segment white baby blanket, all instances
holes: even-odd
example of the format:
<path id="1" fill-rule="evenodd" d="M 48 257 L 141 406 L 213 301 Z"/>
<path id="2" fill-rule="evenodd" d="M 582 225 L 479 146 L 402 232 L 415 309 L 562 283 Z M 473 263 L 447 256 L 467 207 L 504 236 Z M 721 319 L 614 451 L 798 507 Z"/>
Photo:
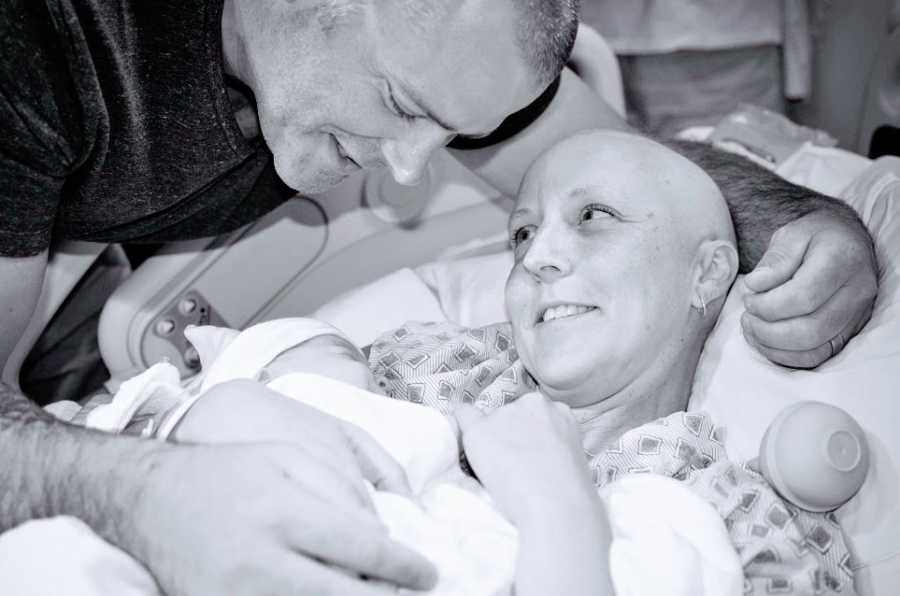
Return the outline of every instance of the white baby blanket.
<path id="1" fill-rule="evenodd" d="M 458 464 L 457 439 L 449 422 L 434 410 L 384 397 L 322 376 L 301 373 L 278 377 L 268 387 L 359 426 L 371 434 L 406 469 L 416 500 L 371 489 L 376 509 L 395 539 L 422 553 L 438 566 L 439 585 L 429 594 L 444 596 L 491 596 L 509 593 L 514 575 L 518 537 L 515 529 L 494 509 L 486 492 L 462 473 Z M 736 596 L 742 593 L 743 577 L 741 567 L 722 522 L 715 510 L 678 481 L 660 476 L 628 476 L 599 491 L 611 520 L 613 535 L 609 564 L 617 596 L 684 595 Z M 291 319 L 260 324 L 242 333 L 209 327 L 192 329 L 191 337 L 206 368 L 203 391 L 213 385 L 205 381 L 225 382 L 234 376 L 245 378 L 264 366 L 278 353 L 305 340 L 306 323 Z M 88 574 L 101 574 L 128 579 L 127 588 L 141 584 L 133 565 L 123 571 L 120 552 L 95 550 L 86 553 L 78 568 Z M 171 378 L 165 364 L 159 364 L 147 371 L 131 387 L 157 388 Z M 118 402 L 119 394 L 104 414 L 99 407 L 93 418 L 118 427 L 109 419 L 112 411 L 126 412 L 134 409 Z M 77 594 L 66 587 L 43 585 L 44 593 Z M 241 372 L 232 376 L 226 364 L 242 361 Z M 76 595 L 95 596 L 102 592 L 85 589 Z M 129 403 L 143 400 L 132 391 L 127 396 Z M 4 580 L 0 578 L 0 592 L 6 593 Z M 80 556 L 79 551 L 69 550 L 67 556 Z M 71 526 L 60 526 L 70 534 Z M 97 581 L 78 584 L 100 585 Z M 47 578 L 34 576 L 36 582 Z"/>

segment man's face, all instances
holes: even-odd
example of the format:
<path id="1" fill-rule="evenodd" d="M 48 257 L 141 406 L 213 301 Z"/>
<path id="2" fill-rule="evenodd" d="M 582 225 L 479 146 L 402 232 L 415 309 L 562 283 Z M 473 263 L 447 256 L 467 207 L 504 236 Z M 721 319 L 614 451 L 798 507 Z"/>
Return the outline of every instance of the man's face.
<path id="1" fill-rule="evenodd" d="M 690 273 L 693 254 L 673 205 L 682 198 L 671 167 L 663 165 L 665 148 L 647 153 L 648 140 L 637 144 L 622 136 L 597 142 L 596 135 L 572 138 L 541 158 L 526 177 L 509 224 L 515 252 L 515 263 L 506 285 L 506 304 L 518 350 L 524 363 L 548 397 L 579 407 L 595 403 L 628 387 L 659 364 L 662 355 L 679 349 L 690 308 Z"/>
<path id="2" fill-rule="evenodd" d="M 261 130 L 274 155 L 277 173 L 290 186 L 304 192 L 322 192 L 360 168 L 389 167 L 398 183 L 417 183 L 431 154 L 458 134 L 478 136 L 491 132 L 511 113 L 529 104 L 540 92 L 530 68 L 514 43 L 516 17 L 509 1 L 466 2 L 439 19 L 431 14 L 417 19 L 401 10 L 402 2 L 371 2 L 337 21 L 326 33 L 315 17 L 273 33 L 254 64 Z"/>

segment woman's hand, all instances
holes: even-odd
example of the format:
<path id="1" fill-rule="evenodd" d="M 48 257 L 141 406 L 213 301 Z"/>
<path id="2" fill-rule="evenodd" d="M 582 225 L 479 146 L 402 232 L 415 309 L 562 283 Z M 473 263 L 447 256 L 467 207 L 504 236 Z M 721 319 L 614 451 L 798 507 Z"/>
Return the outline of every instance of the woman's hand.
<path id="1" fill-rule="evenodd" d="M 503 512 L 518 526 L 538 516 L 546 515 L 547 509 L 587 504 L 596 499 L 596 492 L 591 482 L 577 423 L 566 405 L 551 401 L 535 391 L 487 415 L 472 406 L 458 408 L 455 415 L 461 431 L 464 450 L 470 465 Z"/>
<path id="2" fill-rule="evenodd" d="M 543 596 L 547 594 L 565 594 L 569 596 L 592 596 L 613 594 L 608 565 L 611 532 L 603 505 L 591 481 L 578 427 L 567 405 L 552 402 L 538 393 L 530 393 L 488 415 L 470 406 L 458 409 L 455 415 L 461 430 L 464 449 L 470 464 L 497 504 L 519 530 L 520 544 L 515 583 L 516 595 L 521 596 Z"/>

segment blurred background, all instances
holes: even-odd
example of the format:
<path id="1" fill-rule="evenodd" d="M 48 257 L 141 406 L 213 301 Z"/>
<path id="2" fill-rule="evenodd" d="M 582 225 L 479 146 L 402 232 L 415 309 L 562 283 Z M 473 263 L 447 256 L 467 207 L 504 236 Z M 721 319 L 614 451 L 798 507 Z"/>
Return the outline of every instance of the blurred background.
<path id="1" fill-rule="evenodd" d="M 743 102 L 785 114 L 798 123 L 825 130 L 837 139 L 841 147 L 871 156 L 895 152 L 899 143 L 894 126 L 878 130 L 884 122 L 895 122 L 900 109 L 900 39 L 897 28 L 900 17 L 900 0 L 582 0 L 582 21 L 600 31 L 615 52 L 621 68 L 629 121 L 650 132 L 670 135 L 694 125 L 713 125 Z"/>

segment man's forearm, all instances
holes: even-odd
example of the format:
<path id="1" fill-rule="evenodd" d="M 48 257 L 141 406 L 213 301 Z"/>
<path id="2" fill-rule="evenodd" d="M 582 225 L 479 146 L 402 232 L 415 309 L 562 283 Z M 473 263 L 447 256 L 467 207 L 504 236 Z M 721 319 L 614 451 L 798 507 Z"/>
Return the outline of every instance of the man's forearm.
<path id="1" fill-rule="evenodd" d="M 508 140 L 482 149 L 474 150 L 450 151 L 455 157 L 498 190 L 508 196 L 515 196 L 526 171 L 539 155 L 561 140 L 582 130 L 597 128 L 620 130 L 630 130 L 629 126 L 591 89 L 572 70 L 566 69 L 561 73 L 559 89 L 550 104 L 537 120 Z"/>
<path id="2" fill-rule="evenodd" d="M 139 496 L 140 480 L 148 473 L 155 460 L 153 456 L 160 448 L 155 443 L 124 437 L 115 437 L 77 427 L 58 421 L 37 407 L 23 395 L 0 382 L 0 509 L 0 531 L 4 531 L 30 519 L 66 515 L 80 518 L 106 539 L 128 550 L 125 542 L 130 530 L 123 526 L 129 517 L 129 508 Z"/>
<path id="3" fill-rule="evenodd" d="M 775 231 L 790 222 L 814 212 L 822 212 L 845 221 L 852 227 L 857 228 L 861 237 L 871 246 L 871 239 L 864 225 L 852 208 L 844 202 L 821 194 L 783 179 L 775 173 L 740 156 L 718 149 L 710 144 L 676 140 L 664 140 L 663 143 L 701 167 L 716 182 L 728 204 L 737 237 L 740 259 L 740 271 L 745 274 L 754 268 L 766 250 Z"/>

